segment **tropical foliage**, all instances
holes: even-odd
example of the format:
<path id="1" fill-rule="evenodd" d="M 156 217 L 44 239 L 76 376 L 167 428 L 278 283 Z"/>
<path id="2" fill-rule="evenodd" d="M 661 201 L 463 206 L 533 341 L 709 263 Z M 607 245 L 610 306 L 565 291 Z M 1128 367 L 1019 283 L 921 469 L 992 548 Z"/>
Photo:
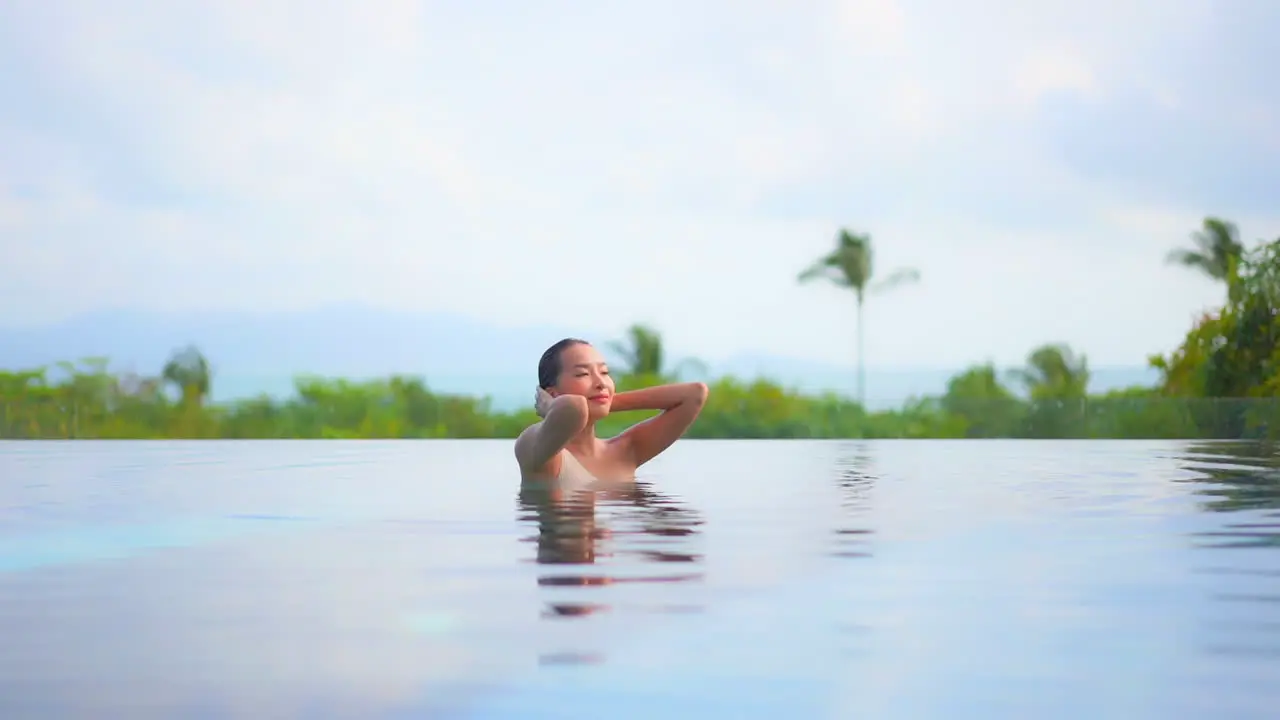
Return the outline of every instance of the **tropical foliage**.
<path id="1" fill-rule="evenodd" d="M 1217 311 L 1204 314 L 1191 329 L 1181 345 L 1167 355 L 1152 356 L 1150 363 L 1162 372 L 1161 393 L 1170 398 L 1197 398 L 1204 397 L 1272 400 L 1268 402 L 1242 402 L 1201 409 L 1196 421 L 1202 426 L 1213 427 L 1215 435 L 1231 437 L 1247 436 L 1257 428 L 1269 428 L 1272 435 L 1280 428 L 1280 417 L 1272 408 L 1280 393 L 1280 238 L 1270 243 L 1262 244 L 1231 259 L 1223 281 L 1227 287 L 1227 302 Z"/>
<path id="2" fill-rule="evenodd" d="M 1280 438 L 1280 239 L 1236 252 L 1227 241 L 1215 239 L 1202 247 L 1204 260 L 1183 264 L 1226 269 L 1220 279 L 1228 295 L 1222 307 L 1199 318 L 1177 348 L 1149 360 L 1162 376 L 1158 385 L 1090 395 L 1088 359 L 1063 343 L 1049 343 L 1030 351 L 1023 366 L 1002 372 L 992 364 L 977 365 L 953 376 L 941 396 L 917 398 L 892 411 L 868 411 L 862 403 L 832 394 L 804 394 L 764 378 L 713 378 L 709 402 L 688 436 L 704 438 Z M 423 378 L 400 376 L 365 382 L 311 377 L 297 378 L 293 397 L 283 400 L 262 397 L 220 405 L 206 401 L 217 378 L 212 363 L 194 346 L 177 351 L 153 378 L 112 372 L 105 357 L 0 374 L 0 438 L 511 438 L 537 419 L 531 410 L 496 412 L 487 399 L 433 392 Z M 639 324 L 610 348 L 624 366 L 619 381 L 623 389 L 667 382 L 697 362 L 669 365 L 659 332 Z M 869 240 L 842 233 L 837 252 L 819 263 L 831 277 L 861 298 L 870 278 Z M 612 434 L 643 416 L 631 413 L 608 417 L 600 431 Z M 1231 238 L 1230 224 L 1209 220 L 1199 237 Z"/>

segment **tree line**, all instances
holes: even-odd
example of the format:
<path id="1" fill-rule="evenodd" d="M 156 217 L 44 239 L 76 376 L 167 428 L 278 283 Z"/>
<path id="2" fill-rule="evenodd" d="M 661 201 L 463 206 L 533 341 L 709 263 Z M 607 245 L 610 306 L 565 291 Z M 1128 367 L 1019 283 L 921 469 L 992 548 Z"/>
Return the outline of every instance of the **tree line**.
<path id="1" fill-rule="evenodd" d="M 1090 395 L 1088 360 L 1065 343 L 1049 343 L 1030 351 L 1023 367 L 1003 373 L 992 364 L 976 365 L 952 377 L 941 395 L 914 398 L 894 410 L 870 411 L 865 406 L 859 321 L 858 393 L 855 400 L 832 393 L 804 394 L 765 378 L 712 378 L 709 402 L 688 436 L 701 438 L 1280 438 L 1280 239 L 1245 248 L 1233 223 L 1210 217 L 1193 235 L 1193 248 L 1173 250 L 1167 261 L 1202 271 L 1225 287 L 1224 305 L 1199 317 L 1177 348 L 1148 359 L 1161 375 L 1157 384 Z M 397 375 L 369 382 L 304 376 L 295 381 L 295 395 L 286 399 L 260 397 L 219 404 L 207 401 L 215 379 L 212 364 L 196 347 L 176 351 L 155 377 L 113 373 L 106 358 L 92 358 L 45 368 L 0 372 L 0 438 L 513 438 L 536 418 L 531 408 L 510 412 L 495 411 L 488 399 L 432 391 L 423 377 Z M 871 237 L 841 229 L 834 249 L 797 277 L 800 282 L 823 278 L 851 291 L 859 309 L 868 295 L 921 279 L 917 270 L 900 269 L 878 282 L 873 273 Z M 608 346 L 621 361 L 621 390 L 670 381 L 705 366 L 692 358 L 669 364 L 659 331 L 639 324 Z M 607 418 L 600 432 L 608 434 L 638 420 L 635 414 Z"/>

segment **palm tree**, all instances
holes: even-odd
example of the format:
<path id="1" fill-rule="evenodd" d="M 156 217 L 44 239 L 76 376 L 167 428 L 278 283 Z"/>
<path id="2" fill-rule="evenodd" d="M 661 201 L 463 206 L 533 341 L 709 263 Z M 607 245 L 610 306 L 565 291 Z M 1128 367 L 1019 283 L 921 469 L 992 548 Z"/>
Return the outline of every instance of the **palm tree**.
<path id="1" fill-rule="evenodd" d="M 857 303 L 858 402 L 865 405 L 865 374 L 863 344 L 863 309 L 866 295 L 887 291 L 899 286 L 920 281 L 920 273 L 912 268 L 898 268 L 883 279 L 873 282 L 874 273 L 872 241 L 869 234 L 857 234 L 842 228 L 836 236 L 836 248 L 816 261 L 811 266 L 799 274 L 798 281 L 804 283 L 817 279 L 825 279 L 840 288 L 854 291 Z"/>
<path id="2" fill-rule="evenodd" d="M 1012 371 L 1013 376 L 1023 383 L 1033 399 L 1058 400 L 1079 398 L 1085 396 L 1090 376 L 1087 359 L 1084 355 L 1076 355 L 1070 347 L 1064 344 L 1048 344 L 1035 349 L 1028 357 L 1026 367 Z"/>
<path id="3" fill-rule="evenodd" d="M 190 346 L 174 353 L 164 367 L 160 376 L 166 381 L 175 385 L 181 393 L 184 405 L 199 405 L 210 392 L 212 371 L 208 361 L 195 346 Z"/>
<path id="4" fill-rule="evenodd" d="M 1177 248 L 1169 252 L 1166 259 L 1168 263 L 1198 270 L 1213 280 L 1224 283 L 1229 282 L 1236 265 L 1243 254 L 1244 248 L 1239 239 L 1239 231 L 1234 223 L 1214 217 L 1205 217 L 1201 228 L 1190 235 L 1196 249 Z"/>
<path id="5" fill-rule="evenodd" d="M 1013 375 L 1021 380 L 1028 391 L 1031 402 L 1026 418 L 1026 424 L 1020 431 L 1030 437 L 1049 438 L 1088 437 L 1089 424 L 1086 399 L 1089 379 L 1087 357 L 1075 353 L 1066 344 L 1048 344 L 1037 348 L 1030 353 L 1025 368 L 1012 371 Z"/>
<path id="6" fill-rule="evenodd" d="M 607 346 L 622 359 L 626 374 L 636 376 L 665 377 L 667 373 L 662 336 L 653 328 L 640 324 L 634 324 L 626 330 L 626 341 L 612 341 Z M 706 369 L 702 363 L 694 359 L 685 359 L 678 363 L 670 374 L 677 377 L 685 367 L 700 372 Z"/>

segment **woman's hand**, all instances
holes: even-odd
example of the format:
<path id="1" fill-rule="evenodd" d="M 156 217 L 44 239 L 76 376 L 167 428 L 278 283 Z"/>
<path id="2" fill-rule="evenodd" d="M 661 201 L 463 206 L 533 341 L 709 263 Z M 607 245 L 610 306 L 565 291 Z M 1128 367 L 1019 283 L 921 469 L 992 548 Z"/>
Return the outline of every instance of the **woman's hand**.
<path id="1" fill-rule="evenodd" d="M 547 465 L 563 448 L 572 437 L 583 430 L 588 421 L 589 415 L 586 397 L 576 395 L 562 395 L 555 397 L 540 387 L 535 394 L 535 411 L 543 420 L 525 429 L 516 442 L 515 451 L 517 459 L 525 472 L 549 471 Z"/>
<path id="2" fill-rule="evenodd" d="M 537 415 L 542 418 L 545 418 L 550 409 L 552 403 L 555 399 L 546 390 L 541 387 L 536 387 L 534 408 Z"/>

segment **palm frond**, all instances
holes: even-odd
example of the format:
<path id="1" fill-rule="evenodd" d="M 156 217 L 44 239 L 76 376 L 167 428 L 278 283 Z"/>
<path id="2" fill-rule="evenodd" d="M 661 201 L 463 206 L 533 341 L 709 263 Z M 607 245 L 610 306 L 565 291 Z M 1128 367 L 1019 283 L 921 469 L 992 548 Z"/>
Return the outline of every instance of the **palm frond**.
<path id="1" fill-rule="evenodd" d="M 834 269 L 825 268 L 816 271 L 803 273 L 799 279 L 800 283 L 807 283 L 814 280 L 824 280 L 837 286 L 842 288 L 849 287 L 847 280 L 842 273 Z"/>
<path id="2" fill-rule="evenodd" d="M 839 258 L 837 254 L 833 252 L 826 255 L 813 262 L 810 266 L 797 275 L 797 281 L 801 283 L 806 283 L 819 278 L 829 278 L 832 270 L 838 270 L 839 266 Z"/>
<path id="3" fill-rule="evenodd" d="M 1202 269 L 1207 270 L 1213 261 L 1207 256 L 1197 251 L 1179 248 L 1171 250 L 1166 256 L 1166 263 L 1197 269 Z"/>
<path id="4" fill-rule="evenodd" d="M 886 292 L 900 286 L 919 282 L 921 276 L 918 270 L 911 268 L 899 268 L 890 273 L 887 277 L 877 281 L 870 288 L 871 292 L 876 293 Z"/>
<path id="5" fill-rule="evenodd" d="M 1201 228 L 1190 234 L 1194 249 L 1181 248 L 1170 251 L 1166 257 L 1166 262 L 1197 270 L 1216 280 L 1223 281 L 1230 279 L 1235 263 L 1243 256 L 1244 248 L 1239 239 L 1239 232 L 1234 223 L 1215 217 L 1207 217 L 1203 220 Z"/>
<path id="6" fill-rule="evenodd" d="M 1197 246 L 1208 252 L 1204 253 L 1210 257 L 1223 258 L 1230 256 L 1238 256 L 1243 250 L 1243 246 L 1239 239 L 1239 232 L 1237 227 L 1234 223 L 1215 217 L 1206 217 L 1203 222 L 1201 229 L 1193 233 L 1192 237 Z"/>

